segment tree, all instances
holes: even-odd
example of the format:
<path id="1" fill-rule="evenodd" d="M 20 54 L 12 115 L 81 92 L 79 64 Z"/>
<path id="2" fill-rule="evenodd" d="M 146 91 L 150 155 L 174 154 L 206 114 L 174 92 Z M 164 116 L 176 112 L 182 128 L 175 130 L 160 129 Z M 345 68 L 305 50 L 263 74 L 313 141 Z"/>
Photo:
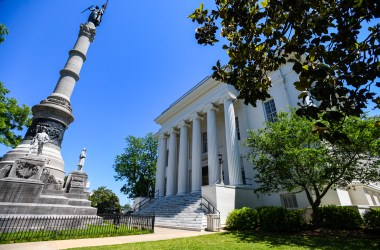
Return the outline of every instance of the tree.
<path id="1" fill-rule="evenodd" d="M 279 113 L 276 122 L 267 122 L 265 128 L 250 132 L 246 142 L 251 151 L 249 156 L 256 172 L 255 179 L 261 186 L 255 190 L 259 192 L 277 192 L 281 190 L 293 191 L 304 191 L 312 208 L 314 223 L 318 223 L 318 208 L 324 195 L 331 189 L 352 187 L 354 181 L 366 184 L 380 181 L 380 129 L 375 126 L 373 121 L 377 117 L 367 118 L 348 117 L 343 124 L 343 132 L 347 134 L 348 140 L 343 143 L 339 142 L 333 143 L 320 139 L 316 133 L 311 133 L 315 122 L 296 115 L 294 111 L 290 113 Z"/>
<path id="2" fill-rule="evenodd" d="M 152 196 L 155 188 L 155 178 L 157 158 L 157 150 L 158 142 L 151 132 L 143 138 L 140 138 L 132 136 L 128 136 L 126 139 L 127 146 L 122 154 L 118 155 L 115 160 L 114 169 L 117 175 L 114 176 L 116 180 L 126 180 L 126 184 L 121 188 L 121 192 L 125 193 L 128 197 L 128 198 Z"/>
<path id="3" fill-rule="evenodd" d="M 97 213 L 100 214 L 104 214 L 116 212 L 119 213 L 120 211 L 120 206 L 119 199 L 116 194 L 112 192 L 113 191 L 109 189 L 104 186 L 102 186 L 93 191 L 94 192 L 90 195 L 89 199 L 91 202 L 91 206 L 96 208 L 98 209 Z"/>
<path id="4" fill-rule="evenodd" d="M 5 35 L 9 35 L 7 34 L 9 33 L 7 28 L 2 24 L 0 22 L 0 44 L 4 42 L 5 38 Z"/>
<path id="5" fill-rule="evenodd" d="M 16 99 L 8 97 L 7 94 L 9 94 L 9 90 L 5 88 L 2 82 L 0 82 L 0 143 L 8 146 L 15 147 L 21 142 L 22 138 L 20 135 L 16 135 L 14 131 L 17 130 L 22 130 L 24 126 L 28 126 L 31 124 L 30 113 L 30 108 L 25 105 L 19 106 Z M 5 40 L 4 36 L 8 34 L 8 29 L 2 24 L 0 24 L 0 44 Z"/>
<path id="6" fill-rule="evenodd" d="M 125 214 L 129 212 L 132 211 L 132 207 L 128 204 L 124 204 L 126 205 L 121 206 L 121 211 L 124 215 Z"/>
<path id="7" fill-rule="evenodd" d="M 224 66 L 218 61 L 213 68 L 213 78 L 232 85 L 240 92 L 238 97 L 255 106 L 258 100 L 264 100 L 269 97 L 268 90 L 272 84 L 267 74 L 277 69 L 283 64 L 289 62 L 293 63 L 293 70 L 299 74 L 299 80 L 293 84 L 302 93 L 298 96 L 304 100 L 308 96 L 314 101 L 319 101 L 317 106 L 303 102 L 302 107 L 298 111 L 298 115 L 305 115 L 314 119 L 319 119 L 318 114 L 325 113 L 324 119 L 329 123 L 326 128 L 320 128 L 321 133 L 327 128 L 342 124 L 346 115 L 360 116 L 367 106 L 368 102 L 373 102 L 376 108 L 380 108 L 380 99 L 379 95 L 380 57 L 380 5 L 378 1 L 360 0 L 313 0 L 309 1 L 297 0 L 215 0 L 215 8 L 210 11 L 204 9 L 203 2 L 189 17 L 200 25 L 196 30 L 196 38 L 199 44 L 212 45 L 219 41 L 216 37 L 216 32 L 220 26 L 220 35 L 226 43 L 222 46 L 229 56 L 229 62 Z"/>

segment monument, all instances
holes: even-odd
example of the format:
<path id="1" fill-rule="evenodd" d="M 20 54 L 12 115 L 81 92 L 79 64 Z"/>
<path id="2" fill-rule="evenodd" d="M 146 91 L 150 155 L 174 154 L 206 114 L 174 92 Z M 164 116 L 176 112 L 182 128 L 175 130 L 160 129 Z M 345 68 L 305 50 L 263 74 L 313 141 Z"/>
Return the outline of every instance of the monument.
<path id="1" fill-rule="evenodd" d="M 100 9 L 97 5 L 96 8 L 89 7 L 90 13 L 87 23 L 81 24 L 79 34 L 73 49 L 69 51 L 69 57 L 64 68 L 60 72 L 60 77 L 52 94 L 38 104 L 32 107 L 33 116 L 31 125 L 28 129 L 25 136 L 19 145 L 5 154 L 0 161 L 0 215 L 22 214 L 35 215 L 96 215 L 96 208 L 90 207 L 89 195 L 85 190 L 88 175 L 82 171 L 86 150 L 82 151 L 78 169 L 69 174 L 64 188 L 64 180 L 65 175 L 64 166 L 64 161 L 61 154 L 61 146 L 65 131 L 74 120 L 70 99 L 76 83 L 79 79 L 79 74 L 86 57 L 88 49 L 96 34 L 96 28 L 100 23 L 107 6 L 108 0 Z"/>

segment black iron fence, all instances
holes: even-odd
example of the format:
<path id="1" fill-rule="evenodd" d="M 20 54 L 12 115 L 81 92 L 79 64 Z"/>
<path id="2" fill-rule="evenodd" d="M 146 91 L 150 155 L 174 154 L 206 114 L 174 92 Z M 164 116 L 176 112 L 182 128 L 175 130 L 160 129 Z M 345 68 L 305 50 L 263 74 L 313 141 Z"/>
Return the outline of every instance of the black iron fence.
<path id="1" fill-rule="evenodd" d="M 154 226 L 155 216 L 125 215 L 113 214 L 111 215 L 85 216 L 18 216 L 0 217 L 0 243 L 29 241 L 79 238 L 88 237 L 100 237 L 135 234 L 154 232 Z"/>

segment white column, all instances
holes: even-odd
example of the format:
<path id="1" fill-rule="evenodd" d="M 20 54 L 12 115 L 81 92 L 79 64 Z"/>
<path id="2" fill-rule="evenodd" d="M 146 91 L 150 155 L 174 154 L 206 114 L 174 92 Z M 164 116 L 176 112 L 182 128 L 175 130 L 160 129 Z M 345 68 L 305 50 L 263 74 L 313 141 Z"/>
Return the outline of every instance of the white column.
<path id="1" fill-rule="evenodd" d="M 166 135 L 162 134 L 159 138 L 158 154 L 157 165 L 156 176 L 156 180 L 155 191 L 159 190 L 159 195 L 160 197 L 164 196 L 165 182 L 165 177 L 166 161 L 167 143 L 167 139 L 168 137 Z"/>
<path id="2" fill-rule="evenodd" d="M 201 118 L 202 117 L 197 114 L 195 114 L 192 118 L 193 123 L 192 126 L 192 192 L 199 192 L 201 191 L 202 179 L 202 161 L 201 157 L 202 153 L 201 132 L 201 123 L 200 125 Z"/>
<path id="3" fill-rule="evenodd" d="M 80 31 L 75 45 L 73 49 L 69 53 L 69 58 L 64 68 L 60 72 L 60 78 L 57 84 L 53 94 L 50 96 L 57 96 L 65 99 L 69 101 L 76 83 L 79 79 L 79 74 L 81 70 L 83 63 L 86 59 L 86 54 L 88 50 L 90 44 L 94 39 L 96 32 L 95 26 L 90 22 L 80 25 Z"/>
<path id="4" fill-rule="evenodd" d="M 207 111 L 207 134 L 208 156 L 208 169 L 209 181 L 209 185 L 215 184 L 218 181 L 219 177 L 218 164 L 217 137 L 216 116 L 216 112 L 218 109 L 212 104 L 210 104 L 206 107 Z"/>
<path id="5" fill-rule="evenodd" d="M 169 155 L 167 173 L 167 189 L 166 196 L 176 195 L 177 183 L 177 130 L 173 129 L 170 130 L 169 147 Z"/>
<path id="6" fill-rule="evenodd" d="M 188 160 L 188 128 L 189 124 L 185 122 L 181 122 L 180 127 L 180 142 L 179 153 L 178 174 L 178 190 L 177 194 L 183 194 L 187 193 L 188 181 L 188 164 L 187 166 Z"/>
<path id="7" fill-rule="evenodd" d="M 234 186 L 243 184 L 241 170 L 239 146 L 236 132 L 235 115 L 232 97 L 229 96 L 228 98 L 224 100 L 225 127 L 226 139 L 227 158 L 228 162 L 229 181 L 229 185 L 233 185 Z"/>

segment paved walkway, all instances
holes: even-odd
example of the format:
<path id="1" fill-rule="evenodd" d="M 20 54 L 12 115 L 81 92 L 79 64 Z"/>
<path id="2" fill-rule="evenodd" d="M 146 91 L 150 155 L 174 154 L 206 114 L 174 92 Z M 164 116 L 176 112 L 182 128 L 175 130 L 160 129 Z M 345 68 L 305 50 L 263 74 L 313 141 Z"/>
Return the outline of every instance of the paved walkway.
<path id="1" fill-rule="evenodd" d="M 80 239 L 66 240 L 50 241 L 36 242 L 24 243 L 6 244 L 0 245 L 0 250 L 53 250 L 66 249 L 78 247 L 94 246 L 111 245 L 122 244 L 126 243 L 139 242 L 152 241 L 163 240 L 196 236 L 208 234 L 213 232 L 202 232 L 183 230 L 164 228 L 155 227 L 155 232 L 151 234 L 124 236 L 101 238 Z"/>

